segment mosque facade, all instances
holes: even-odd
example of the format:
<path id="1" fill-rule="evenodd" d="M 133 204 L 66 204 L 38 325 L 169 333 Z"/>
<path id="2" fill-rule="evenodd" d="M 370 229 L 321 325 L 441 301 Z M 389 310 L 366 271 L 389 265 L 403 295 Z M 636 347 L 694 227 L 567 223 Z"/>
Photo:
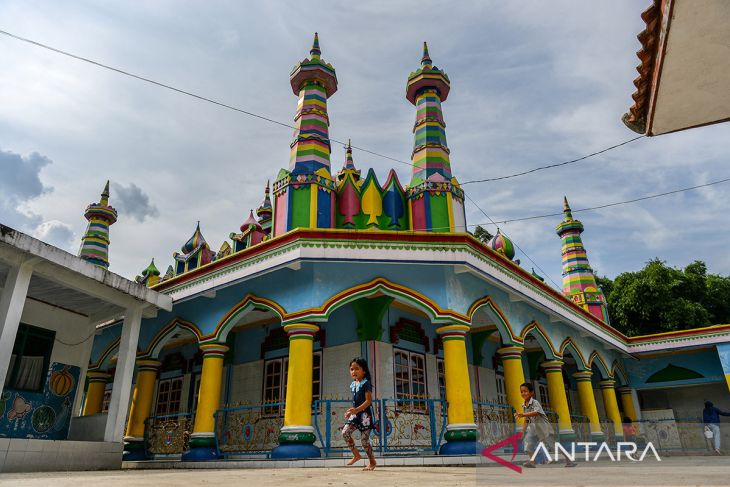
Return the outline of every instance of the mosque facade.
<path id="1" fill-rule="evenodd" d="M 392 169 L 382 185 L 372 168 L 363 175 L 348 143 L 341 170 L 333 171 L 327 100 L 337 92 L 336 68 L 323 60 L 317 35 L 309 54 L 289 75 L 297 101 L 289 162 L 265 188 L 262 204 L 215 250 L 203 236 L 200 222 L 162 273 L 153 260 L 136 282 L 173 298 L 173 309 L 142 320 L 136 354 L 136 370 L 125 435 L 126 460 L 176 457 L 194 461 L 255 455 L 274 458 L 311 458 L 346 451 L 337 433 L 349 403 L 349 360 L 360 355 L 369 361 L 375 387 L 376 444 L 382 453 L 427 452 L 444 455 L 476 454 L 480 445 L 501 440 L 516 430 L 513 410 L 521 410 L 520 383 L 532 382 L 562 441 L 619 441 L 625 417 L 637 422 L 662 415 L 678 420 L 699 413 L 702 395 L 730 408 L 730 324 L 640 337 L 626 337 L 611 326 L 604 295 L 596 282 L 582 238 L 583 226 L 564 199 L 564 218 L 555 229 L 562 246 L 563 288 L 558 291 L 514 261 L 514 244 L 501 230 L 486 244 L 467 233 L 463 190 L 453 172 L 442 107 L 450 92 L 450 77 L 432 61 L 425 42 L 420 66 L 406 80 L 406 99 L 416 107 L 411 180 L 404 186 Z M 98 328 L 88 369 L 82 416 L 104 415 L 122 332 L 120 322 Z M 107 186 L 99 203 L 89 206 L 81 256 L 103 267 L 108 266 L 109 226 L 116 221 Z"/>

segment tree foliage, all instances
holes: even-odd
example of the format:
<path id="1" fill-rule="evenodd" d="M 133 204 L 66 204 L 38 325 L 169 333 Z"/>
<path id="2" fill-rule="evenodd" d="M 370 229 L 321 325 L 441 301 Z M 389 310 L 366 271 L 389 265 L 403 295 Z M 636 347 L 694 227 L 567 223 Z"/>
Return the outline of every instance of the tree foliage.
<path id="1" fill-rule="evenodd" d="M 478 239 L 484 243 L 488 243 L 493 237 L 491 233 L 481 226 L 477 225 L 474 230 L 473 235 Z"/>
<path id="2" fill-rule="evenodd" d="M 613 281 L 606 277 L 597 277 L 598 283 L 606 296 L 611 324 L 625 334 L 630 336 L 693 328 L 715 324 L 730 323 L 730 277 L 708 274 L 705 262 L 696 261 L 681 269 L 670 267 L 657 258 L 648 262 L 644 268 L 637 272 L 628 272 L 620 274 Z"/>

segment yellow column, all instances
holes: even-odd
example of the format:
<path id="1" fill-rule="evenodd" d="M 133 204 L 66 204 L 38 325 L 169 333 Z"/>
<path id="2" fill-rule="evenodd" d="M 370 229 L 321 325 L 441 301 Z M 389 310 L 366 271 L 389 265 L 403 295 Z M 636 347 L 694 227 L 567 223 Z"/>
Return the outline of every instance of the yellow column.
<path id="1" fill-rule="evenodd" d="M 193 432 L 190 438 L 189 449 L 183 456 L 183 461 L 190 461 L 209 460 L 217 458 L 217 452 L 215 448 L 215 419 L 214 415 L 220 404 L 224 357 L 229 348 L 225 344 L 212 343 L 199 345 L 203 356 L 203 361 L 197 407 L 195 417 Z"/>
<path id="2" fill-rule="evenodd" d="M 320 450 L 313 445 L 316 438 L 312 424 L 312 383 L 313 361 L 313 344 L 315 335 L 319 329 L 318 325 L 299 323 L 286 325 L 284 329 L 289 337 L 289 356 L 284 423 L 279 436 L 279 446 L 272 450 L 272 458 L 308 458 L 320 456 Z"/>
<path id="3" fill-rule="evenodd" d="M 617 401 L 615 390 L 615 380 L 611 379 L 601 380 L 599 383 L 607 416 L 614 424 L 614 430 L 617 438 L 622 438 L 623 436 L 622 420 Z"/>
<path id="4" fill-rule="evenodd" d="M 638 421 L 638 416 L 635 407 L 633 399 L 633 388 L 626 386 L 622 387 L 619 387 L 618 390 L 623 408 L 624 415 L 630 418 L 634 422 Z"/>
<path id="5" fill-rule="evenodd" d="M 514 408 L 516 412 L 522 412 L 522 406 L 524 402 L 520 393 L 520 385 L 525 382 L 522 361 L 522 353 L 524 349 L 522 346 L 507 346 L 497 350 L 501 357 L 504 371 L 505 385 L 508 403 Z M 524 419 L 518 418 L 515 423 L 519 426 L 523 425 Z"/>
<path id="6" fill-rule="evenodd" d="M 103 405 L 103 401 L 106 385 L 111 378 L 111 374 L 97 371 L 88 371 L 86 375 L 88 382 L 88 387 L 83 407 L 82 416 L 87 416 L 97 414 L 102 412 Z"/>
<path id="7" fill-rule="evenodd" d="M 440 453 L 452 455 L 463 454 L 474 454 L 477 440 L 477 430 L 475 422 L 465 341 L 469 326 L 455 324 L 437 328 L 436 332 L 441 336 L 444 354 L 444 373 L 447 407 L 447 424 L 445 436 L 447 443 L 442 446 Z"/>
<path id="8" fill-rule="evenodd" d="M 562 368 L 564 364 L 563 360 L 554 360 L 541 363 L 546 374 L 550 404 L 552 408 L 558 415 L 558 423 L 559 433 L 562 441 L 574 439 L 575 435 L 572 424 L 563 377 Z"/>
<path id="9" fill-rule="evenodd" d="M 158 370 L 161 363 L 157 360 L 143 359 L 136 362 L 137 368 L 137 379 L 133 393 L 132 399 L 126 431 L 126 437 L 138 439 L 142 439 L 144 435 L 144 423 L 150 414 L 155 392 L 154 388 Z"/>
<path id="10" fill-rule="evenodd" d="M 155 383 L 160 362 L 152 359 L 138 359 L 136 363 L 137 367 L 137 378 L 133 393 L 124 441 L 125 443 L 124 460 L 145 460 L 144 441 L 145 420 L 150 416 L 155 390 Z"/>
<path id="11" fill-rule="evenodd" d="M 582 414 L 588 417 L 589 423 L 590 433 L 592 437 L 602 437 L 603 435 L 598 414 L 591 379 L 592 371 L 579 371 L 572 375 L 576 380 Z"/>

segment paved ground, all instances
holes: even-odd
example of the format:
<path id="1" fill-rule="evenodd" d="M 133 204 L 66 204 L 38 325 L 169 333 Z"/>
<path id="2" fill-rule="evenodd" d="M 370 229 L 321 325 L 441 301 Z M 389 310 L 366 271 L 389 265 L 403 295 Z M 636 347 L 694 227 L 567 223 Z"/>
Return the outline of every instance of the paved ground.
<path id="1" fill-rule="evenodd" d="M 411 487 L 447 486 L 451 487 L 499 485 L 523 485 L 533 487 L 546 485 L 565 486 L 685 486 L 689 485 L 722 486 L 730 484 L 730 457 L 692 457 L 688 458 L 666 458 L 660 463 L 655 461 L 640 463 L 581 463 L 576 469 L 566 469 L 560 465 L 523 470 L 522 474 L 500 467 L 384 467 L 373 472 L 365 472 L 350 468 L 312 468 L 225 470 L 170 470 L 60 473 L 2 474 L 0 484 L 16 487 L 36 486 L 73 487 L 90 485 L 97 487 L 133 486 L 176 487 L 194 485 L 264 487 L 322 487 L 326 486 Z"/>

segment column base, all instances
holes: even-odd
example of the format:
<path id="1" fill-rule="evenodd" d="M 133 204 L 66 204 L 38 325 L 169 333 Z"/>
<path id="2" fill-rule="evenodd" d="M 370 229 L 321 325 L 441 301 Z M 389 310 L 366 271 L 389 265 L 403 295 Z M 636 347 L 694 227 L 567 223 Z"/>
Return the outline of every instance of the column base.
<path id="1" fill-rule="evenodd" d="M 299 459 L 318 458 L 321 456 L 321 452 L 319 448 L 309 443 L 284 443 L 272 449 L 271 456 L 272 459 Z"/>
<path id="2" fill-rule="evenodd" d="M 445 434 L 446 443 L 440 447 L 439 455 L 476 455 L 481 453 L 483 446 L 477 442 L 477 438 L 478 434 L 473 424 L 454 424 L 452 425 L 447 425 L 447 430 Z"/>
<path id="3" fill-rule="evenodd" d="M 312 426 L 283 426 L 278 438 L 280 444 L 271 451 L 271 458 L 276 459 L 296 459 L 319 458 L 321 455 L 320 449 L 312 444 L 317 440 Z"/>
<path id="4" fill-rule="evenodd" d="M 148 459 L 146 454 L 144 442 L 144 438 L 129 437 L 125 437 L 124 442 L 123 461 L 142 461 Z"/>
<path id="5" fill-rule="evenodd" d="M 216 460 L 220 458 L 217 450 L 215 446 L 215 439 L 212 435 L 196 436 L 193 434 L 189 443 L 189 449 L 183 453 L 181 460 L 184 461 L 207 461 Z"/>
<path id="6" fill-rule="evenodd" d="M 439 450 L 439 455 L 446 456 L 455 456 L 476 455 L 480 454 L 484 447 L 483 445 L 473 440 L 451 440 L 442 445 Z"/>

